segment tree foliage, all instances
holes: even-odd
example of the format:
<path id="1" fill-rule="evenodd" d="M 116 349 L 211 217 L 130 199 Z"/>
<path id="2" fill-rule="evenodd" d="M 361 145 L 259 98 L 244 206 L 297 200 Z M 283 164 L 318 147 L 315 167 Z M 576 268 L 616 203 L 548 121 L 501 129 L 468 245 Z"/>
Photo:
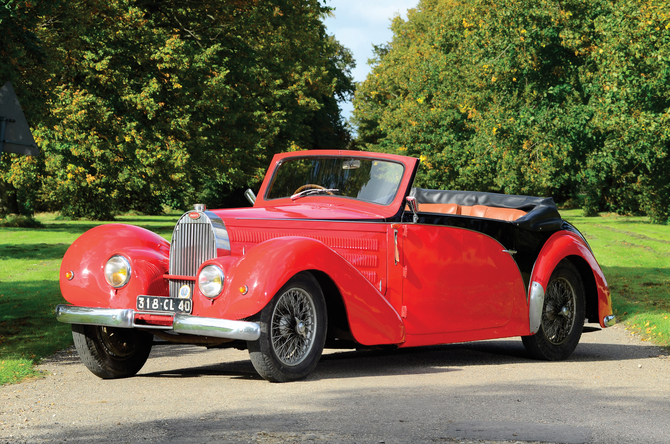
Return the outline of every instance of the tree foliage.
<path id="1" fill-rule="evenodd" d="M 315 0 L 190 0 L 172 1 L 136 0 L 79 0 L 62 4 L 35 29 L 47 62 L 44 88 L 52 92 L 45 104 L 50 114 L 32 126 L 43 154 L 40 159 L 13 159 L 14 176 L 5 174 L 5 181 L 18 184 L 19 180 L 36 180 L 36 197 L 44 206 L 59 209 L 68 216 L 108 219 L 117 211 L 134 210 L 152 213 L 160 212 L 164 203 L 179 208 L 197 200 L 212 206 L 226 206 L 225 198 L 234 190 L 258 184 L 273 153 L 294 149 L 344 147 L 349 138 L 334 98 L 353 93 L 351 53 L 326 34 L 321 19 L 328 10 Z M 33 175 L 28 178 L 26 162 L 36 163 Z"/>
<path id="2" fill-rule="evenodd" d="M 9 80 L 17 91 L 24 113 L 29 121 L 34 122 L 41 121 L 47 118 L 46 103 L 50 92 L 42 86 L 49 76 L 45 66 L 47 58 L 43 50 L 42 44 L 36 32 L 42 25 L 45 17 L 53 13 L 60 4 L 61 0 L 55 0 L 48 2 L 36 2 L 0 0 L 0 87 Z M 17 213 L 30 216 L 35 206 L 36 194 L 34 185 L 40 168 L 33 158 L 19 158 L 5 154 L 0 157 L 0 216 L 9 213 Z"/>
<path id="3" fill-rule="evenodd" d="M 392 26 L 394 37 L 390 45 L 377 47 L 372 72 L 358 89 L 354 103 L 360 143 L 369 149 L 421 156 L 424 166 L 418 177 L 421 186 L 554 196 L 561 201 L 586 193 L 585 209 L 590 213 L 608 209 L 624 213 L 647 212 L 655 222 L 667 222 L 670 205 L 670 177 L 663 171 L 668 171 L 670 143 L 670 12 L 664 0 L 538 0 L 422 0 L 406 21 L 395 17 Z"/>

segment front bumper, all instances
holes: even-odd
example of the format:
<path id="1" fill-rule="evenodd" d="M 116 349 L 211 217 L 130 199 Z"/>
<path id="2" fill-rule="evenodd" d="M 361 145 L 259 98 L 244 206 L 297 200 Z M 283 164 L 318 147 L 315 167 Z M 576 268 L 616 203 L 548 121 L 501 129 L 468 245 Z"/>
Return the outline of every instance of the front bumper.
<path id="1" fill-rule="evenodd" d="M 257 341 L 260 336 L 260 327 L 257 323 L 251 322 L 201 317 L 183 314 L 174 314 L 172 326 L 162 326 L 139 324 L 135 324 L 135 317 L 136 311 L 132 309 L 117 309 L 82 307 L 67 305 L 58 305 L 55 310 L 56 319 L 61 322 L 72 324 L 93 325 L 123 328 L 149 328 L 174 331 L 175 333 L 250 341 Z"/>

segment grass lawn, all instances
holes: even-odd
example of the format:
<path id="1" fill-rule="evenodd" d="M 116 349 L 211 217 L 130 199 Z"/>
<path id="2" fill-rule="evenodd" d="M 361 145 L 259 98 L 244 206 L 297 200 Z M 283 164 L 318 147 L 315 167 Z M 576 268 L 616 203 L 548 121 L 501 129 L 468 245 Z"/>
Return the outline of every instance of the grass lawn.
<path id="1" fill-rule="evenodd" d="M 560 211 L 564 218 L 574 224 L 585 236 L 592 248 L 605 274 L 611 289 L 614 311 L 618 319 L 626 324 L 628 329 L 641 336 L 643 340 L 650 340 L 659 345 L 670 346 L 670 225 L 652 225 L 646 217 L 631 217 L 609 214 L 596 217 L 583 217 L 581 210 Z"/>
<path id="2" fill-rule="evenodd" d="M 81 234 L 100 223 L 88 221 L 72 221 L 60 220 L 53 214 L 38 214 L 37 218 L 45 228 L 33 229 L 0 227 L 0 385 L 20 381 L 27 377 L 40 377 L 32 366 L 39 360 L 71 345 L 71 326 L 55 322 L 53 308 L 64 301 L 60 295 L 58 277 L 61 259 L 70 244 Z M 651 225 L 647 218 L 610 215 L 588 218 L 583 217 L 580 210 L 560 211 L 564 218 L 580 229 L 589 242 L 610 283 L 615 313 L 618 318 L 626 323 L 628 329 L 659 345 L 670 346 L 670 226 Z M 176 213 L 164 216 L 119 216 L 118 222 L 134 224 L 151 230 L 170 240 L 173 228 L 180 215 Z"/>
<path id="3" fill-rule="evenodd" d="M 65 302 L 60 293 L 58 278 L 61 260 L 70 244 L 84 232 L 100 224 L 99 222 L 59 220 L 55 214 L 39 214 L 36 218 L 44 224 L 44 228 L 34 229 L 0 227 L 0 385 L 40 375 L 33 369 L 33 364 L 57 351 L 68 347 L 72 344 L 71 327 L 55 321 L 53 310 L 57 304 Z M 138 225 L 156 232 L 169 240 L 180 213 L 157 217 L 135 216 L 119 216 L 117 221 Z"/>

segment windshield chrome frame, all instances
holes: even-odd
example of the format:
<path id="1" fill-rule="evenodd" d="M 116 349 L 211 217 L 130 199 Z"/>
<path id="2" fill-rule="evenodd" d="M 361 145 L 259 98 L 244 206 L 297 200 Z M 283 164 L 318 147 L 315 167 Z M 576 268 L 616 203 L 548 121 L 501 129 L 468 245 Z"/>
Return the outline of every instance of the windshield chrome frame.
<path id="1" fill-rule="evenodd" d="M 327 159 L 340 159 L 345 160 L 350 159 L 370 161 L 379 161 L 398 165 L 402 168 L 402 172 L 396 188 L 394 196 L 388 204 L 382 204 L 342 195 L 328 195 L 318 194 L 311 197 L 332 197 L 348 199 L 367 204 L 378 205 L 382 207 L 386 207 L 391 206 L 397 197 L 406 172 L 406 165 L 401 162 L 396 160 L 392 160 L 380 157 L 374 157 L 350 155 L 326 155 L 320 154 L 318 155 L 308 155 L 291 157 L 287 159 L 282 159 L 276 163 L 266 190 L 263 196 L 264 201 L 269 202 L 287 199 L 291 200 L 291 196 L 285 196 L 273 198 L 268 197 L 273 187 L 276 176 L 278 171 L 283 164 L 289 162 L 296 160 L 312 158 Z"/>

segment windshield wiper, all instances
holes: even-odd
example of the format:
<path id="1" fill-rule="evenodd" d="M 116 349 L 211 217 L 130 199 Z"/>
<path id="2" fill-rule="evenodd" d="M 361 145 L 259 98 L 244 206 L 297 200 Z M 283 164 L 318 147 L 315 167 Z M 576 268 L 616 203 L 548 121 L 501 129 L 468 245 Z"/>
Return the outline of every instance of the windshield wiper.
<path id="1" fill-rule="evenodd" d="M 339 192 L 339 189 L 314 188 L 312 188 L 300 192 L 295 194 L 291 196 L 291 199 L 294 200 L 311 195 L 327 194 L 331 194 L 334 192 Z"/>

